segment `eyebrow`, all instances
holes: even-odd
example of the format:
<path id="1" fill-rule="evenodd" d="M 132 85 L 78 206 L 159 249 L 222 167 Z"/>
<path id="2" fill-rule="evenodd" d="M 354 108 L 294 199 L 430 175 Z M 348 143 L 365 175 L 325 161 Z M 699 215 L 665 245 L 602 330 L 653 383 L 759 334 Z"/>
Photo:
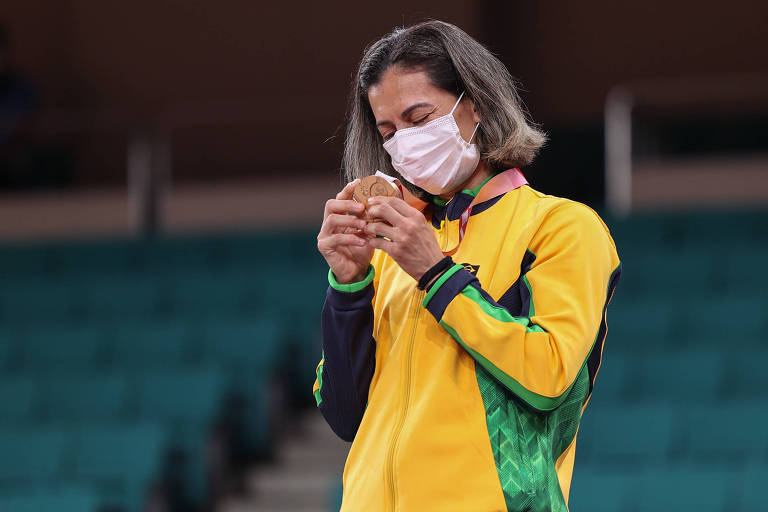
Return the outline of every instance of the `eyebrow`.
<path id="1" fill-rule="evenodd" d="M 425 102 L 421 102 L 412 105 L 407 108 L 400 114 L 401 118 L 405 118 L 414 110 L 421 107 L 434 107 L 434 105 Z M 380 121 L 376 123 L 376 127 L 387 124 L 393 124 L 391 121 L 385 120 L 384 121 Z"/>

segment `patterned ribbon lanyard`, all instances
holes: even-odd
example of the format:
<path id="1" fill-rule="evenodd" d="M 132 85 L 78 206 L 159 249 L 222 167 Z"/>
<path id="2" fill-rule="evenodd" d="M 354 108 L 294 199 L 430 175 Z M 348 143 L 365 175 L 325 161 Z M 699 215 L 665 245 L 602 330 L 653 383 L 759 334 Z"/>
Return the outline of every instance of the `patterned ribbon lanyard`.
<path id="1" fill-rule="evenodd" d="M 459 224 L 458 243 L 451 251 L 442 251 L 445 256 L 451 256 L 456 253 L 465 235 L 467 226 L 473 206 L 504 194 L 529 183 L 519 169 L 513 168 L 500 173 L 493 177 L 483 186 L 467 208 L 464 210 L 459 219 Z"/>

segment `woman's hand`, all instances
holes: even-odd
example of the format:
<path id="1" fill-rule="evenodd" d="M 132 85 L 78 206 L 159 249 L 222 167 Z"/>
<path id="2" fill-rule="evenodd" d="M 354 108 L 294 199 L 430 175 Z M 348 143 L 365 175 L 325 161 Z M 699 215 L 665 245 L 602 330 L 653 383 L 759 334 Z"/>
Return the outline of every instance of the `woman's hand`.
<path id="1" fill-rule="evenodd" d="M 361 281 L 365 278 L 374 251 L 373 247 L 366 243 L 367 235 L 363 232 L 366 222 L 357 216 L 362 214 L 364 210 L 363 205 L 351 199 L 355 185 L 360 180 L 355 180 L 345 186 L 343 190 L 337 194 L 336 198 L 328 200 L 325 205 L 324 218 L 318 237 L 318 249 L 327 262 L 338 282 L 343 284 Z"/>
<path id="2" fill-rule="evenodd" d="M 373 197 L 368 200 L 368 208 L 366 213 L 368 218 L 381 219 L 387 222 L 369 222 L 365 228 L 366 233 L 375 237 L 368 239 L 368 245 L 373 248 L 381 249 L 390 255 L 406 273 L 418 281 L 424 273 L 444 257 L 432 229 L 421 212 L 410 206 L 401 199 L 393 197 Z M 376 234 L 387 238 L 375 238 Z"/>

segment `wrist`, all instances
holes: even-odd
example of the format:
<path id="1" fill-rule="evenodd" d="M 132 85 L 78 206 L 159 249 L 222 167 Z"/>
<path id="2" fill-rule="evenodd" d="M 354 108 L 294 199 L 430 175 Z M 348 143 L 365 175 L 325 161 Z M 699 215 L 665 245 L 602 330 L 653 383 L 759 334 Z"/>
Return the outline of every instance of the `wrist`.
<path id="1" fill-rule="evenodd" d="M 441 271 L 437 274 L 427 283 L 426 284 L 424 288 L 426 291 L 430 291 L 429 290 L 432 286 L 448 269 L 446 269 Z"/>
<path id="2" fill-rule="evenodd" d="M 367 269 L 355 275 L 350 278 L 339 278 L 335 273 L 333 274 L 336 282 L 341 285 L 346 285 L 355 283 L 360 282 L 364 280 L 367 274 L 368 270 Z"/>
<path id="3" fill-rule="evenodd" d="M 347 292 L 356 292 L 361 290 L 368 286 L 373 280 L 375 273 L 373 265 L 369 265 L 364 274 L 355 277 L 356 281 L 348 282 L 342 282 L 338 281 L 331 268 L 328 272 L 328 279 L 330 286 L 338 291 Z"/>
<path id="4" fill-rule="evenodd" d="M 443 273 L 455 264 L 450 256 L 446 256 L 437 262 L 425 272 L 418 281 L 417 288 L 421 290 L 425 290 L 439 278 Z"/>

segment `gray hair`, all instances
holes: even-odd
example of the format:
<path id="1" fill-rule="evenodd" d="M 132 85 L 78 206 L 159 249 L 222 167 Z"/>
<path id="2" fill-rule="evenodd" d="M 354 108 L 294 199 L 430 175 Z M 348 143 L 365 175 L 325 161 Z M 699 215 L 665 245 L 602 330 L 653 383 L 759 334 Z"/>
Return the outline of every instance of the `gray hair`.
<path id="1" fill-rule="evenodd" d="M 531 122 L 518 94 L 515 81 L 505 66 L 487 49 L 456 26 L 440 21 L 432 20 L 404 28 L 398 28 L 372 44 L 365 50 L 352 84 L 347 114 L 346 138 L 342 162 L 345 178 L 349 181 L 372 174 L 377 170 L 399 177 L 382 145 L 381 137 L 375 125 L 375 120 L 367 95 L 369 87 L 377 83 L 388 68 L 395 65 L 424 71 L 436 87 L 458 95 L 463 91 L 473 101 L 481 120 L 476 137 L 476 143 L 481 155 L 495 170 L 530 165 L 547 136 Z"/>

